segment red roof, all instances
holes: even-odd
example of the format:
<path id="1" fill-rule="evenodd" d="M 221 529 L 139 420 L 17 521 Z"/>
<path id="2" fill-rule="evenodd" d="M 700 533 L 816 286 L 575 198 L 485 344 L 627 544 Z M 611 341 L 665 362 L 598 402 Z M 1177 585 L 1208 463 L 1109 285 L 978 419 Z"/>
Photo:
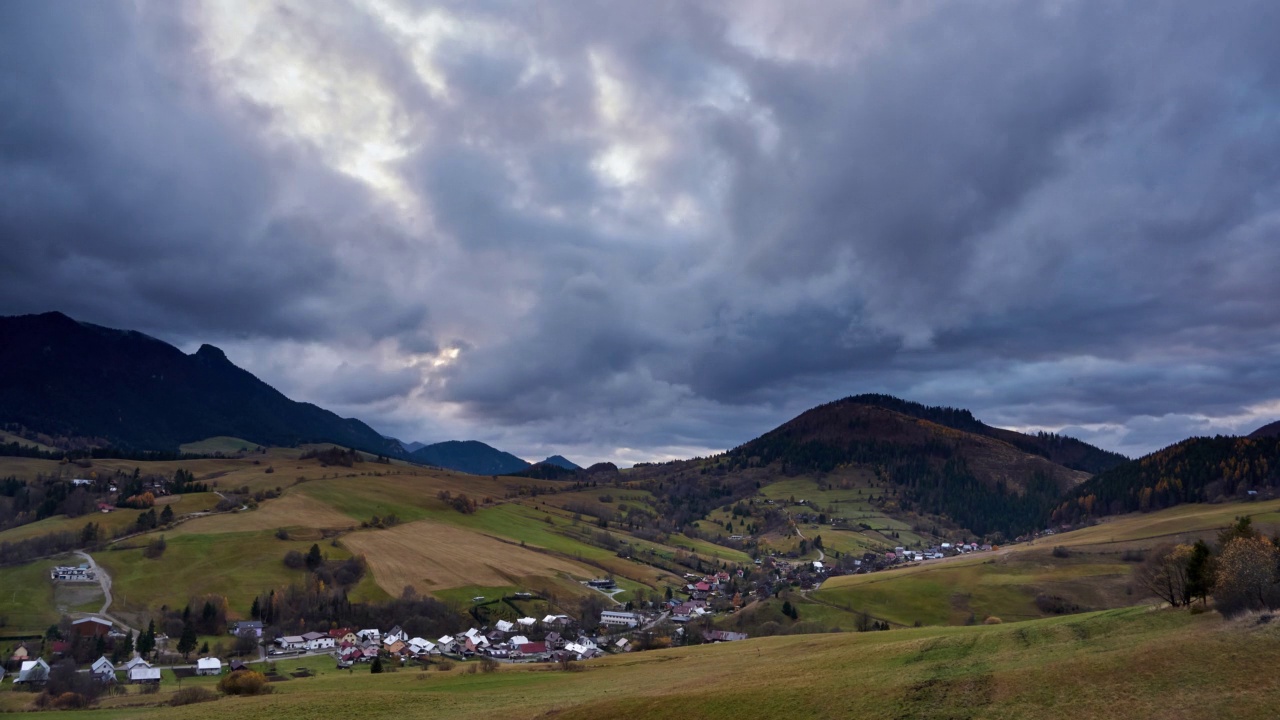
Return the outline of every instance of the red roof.
<path id="1" fill-rule="evenodd" d="M 525 654 L 539 654 L 547 652 L 547 648 L 545 642 L 535 642 L 520 645 L 519 650 Z"/>
<path id="2" fill-rule="evenodd" d="M 700 582 L 695 585 L 695 589 L 699 591 L 710 591 L 710 586 L 704 582 Z"/>

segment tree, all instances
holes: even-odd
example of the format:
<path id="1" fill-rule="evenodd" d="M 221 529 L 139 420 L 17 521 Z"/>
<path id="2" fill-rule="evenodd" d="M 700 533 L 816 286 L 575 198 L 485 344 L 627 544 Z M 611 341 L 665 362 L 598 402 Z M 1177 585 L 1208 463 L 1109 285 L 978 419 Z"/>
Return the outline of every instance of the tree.
<path id="1" fill-rule="evenodd" d="M 179 641 L 177 647 L 178 652 L 183 653 L 184 659 L 188 659 L 191 652 L 196 649 L 197 643 L 197 637 L 193 625 L 187 622 L 183 627 L 182 633 Z"/>
<path id="2" fill-rule="evenodd" d="M 155 646 L 156 629 L 154 620 L 149 621 L 147 630 L 140 634 L 137 643 L 137 649 L 140 655 L 145 657 L 154 650 Z"/>
<path id="3" fill-rule="evenodd" d="M 380 655 L 379 657 L 375 657 L 371 664 L 370 669 L 371 674 L 378 674 L 384 672 L 382 661 Z"/>
<path id="4" fill-rule="evenodd" d="M 1236 518 L 1235 524 L 1221 531 L 1218 536 L 1218 544 L 1219 548 L 1224 550 L 1233 540 L 1240 539 L 1250 539 L 1258 537 L 1257 533 L 1252 527 L 1251 518 L 1248 516 L 1241 516 Z"/>
<path id="5" fill-rule="evenodd" d="M 160 523 L 166 525 L 174 521 L 174 513 L 170 505 L 165 505 L 160 516 Z"/>
<path id="6" fill-rule="evenodd" d="M 1214 591 L 1216 570 L 1214 557 L 1210 548 L 1203 540 L 1197 540 L 1192 549 L 1192 553 L 1187 566 L 1187 595 L 1190 600 L 1198 598 L 1207 603 L 1207 598 Z"/>
<path id="7" fill-rule="evenodd" d="M 252 618 L 256 620 L 260 618 L 261 612 L 260 599 L 256 595 L 251 606 L 250 613 Z"/>
<path id="8" fill-rule="evenodd" d="M 1248 610 L 1261 609 L 1273 609 L 1280 606 L 1280 574 L 1277 569 L 1280 564 L 1280 551 L 1269 541 L 1260 537 L 1241 537 L 1236 538 L 1224 547 L 1217 563 L 1216 585 L 1213 595 L 1217 608 L 1224 616 L 1229 617 Z"/>
<path id="9" fill-rule="evenodd" d="M 1189 604 L 1190 598 L 1188 591 L 1188 565 L 1193 553 L 1192 547 L 1184 544 L 1177 545 L 1165 544 L 1155 547 L 1136 570 L 1134 576 L 1138 584 L 1175 607 Z"/>
<path id="10" fill-rule="evenodd" d="M 316 570 L 323 562 L 323 557 L 317 543 L 313 544 L 307 554 L 305 560 L 306 567 L 312 571 Z"/>

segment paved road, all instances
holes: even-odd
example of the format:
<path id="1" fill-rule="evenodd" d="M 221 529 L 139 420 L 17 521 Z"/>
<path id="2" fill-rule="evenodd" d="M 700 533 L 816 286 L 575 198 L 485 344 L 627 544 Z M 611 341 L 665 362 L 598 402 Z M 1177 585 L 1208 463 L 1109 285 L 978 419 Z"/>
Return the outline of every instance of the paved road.
<path id="1" fill-rule="evenodd" d="M 98 564 L 88 553 L 78 550 L 74 553 L 85 559 L 94 573 L 104 593 L 104 603 L 97 614 L 104 616 L 125 630 L 132 632 L 133 628 L 128 626 L 117 618 L 110 615 L 107 612 L 113 601 L 112 589 L 112 581 L 108 572 Z"/>

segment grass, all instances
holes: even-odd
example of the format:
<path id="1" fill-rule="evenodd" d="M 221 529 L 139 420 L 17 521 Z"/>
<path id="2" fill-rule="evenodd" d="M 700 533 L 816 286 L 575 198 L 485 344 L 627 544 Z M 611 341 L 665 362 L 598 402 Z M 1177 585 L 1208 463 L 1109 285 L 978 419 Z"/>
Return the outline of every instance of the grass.
<path id="1" fill-rule="evenodd" d="M 225 595 L 233 612 L 246 617 L 253 598 L 261 591 L 304 581 L 306 572 L 285 567 L 282 558 L 287 551 L 294 550 L 305 553 L 319 538 L 281 541 L 268 531 L 252 532 L 209 534 L 191 534 L 167 536 L 167 550 L 159 559 L 151 560 L 142 557 L 142 548 L 95 553 L 94 557 L 112 575 L 115 604 L 127 610 L 153 610 L 163 605 L 182 607 L 193 597 L 209 594 Z M 369 581 L 362 581 L 353 594 L 353 600 L 363 597 L 382 598 L 387 596 Z M 322 552 L 331 559 L 345 559 L 351 555 L 346 549 L 319 542 Z"/>
<path id="2" fill-rule="evenodd" d="M 217 436 L 198 441 L 179 445 L 180 452 L 192 454 L 209 454 L 218 453 L 231 454 L 251 451 L 257 448 L 259 444 L 238 438 L 226 436 Z"/>
<path id="3" fill-rule="evenodd" d="M 211 715 L 290 720 L 336 715 L 475 718 L 671 718 L 1026 718 L 1059 717 L 1067 707 L 1077 720 L 1112 718 L 1272 718 L 1280 681 L 1271 670 L 1280 662 L 1280 627 L 1226 622 L 1215 616 L 1135 608 L 1009 625 L 905 630 L 854 634 L 774 637 L 701 647 L 627 654 L 582 664 L 585 672 L 564 673 L 531 666 L 508 666 L 493 674 L 467 674 L 465 662 L 449 672 L 402 670 L 375 676 L 362 669 L 347 673 L 316 662 L 317 677 L 276 684 L 273 696 L 221 700 L 214 704 L 175 708 L 122 708 L 41 715 L 50 718 L 205 718 Z M 315 662 L 279 663 L 281 671 Z M 157 701 L 175 688 L 168 684 Z"/>
<path id="4" fill-rule="evenodd" d="M 4 627 L 0 627 L 0 634 L 7 635 L 41 633 L 51 625 L 58 622 L 60 615 L 55 598 L 54 584 L 49 579 L 49 568 L 62 564 L 78 564 L 83 561 L 77 556 L 70 555 L 14 567 L 0 568 L 0 616 L 5 619 Z"/>
<path id="5" fill-rule="evenodd" d="M 522 578 L 533 576 L 554 577 L 568 575 L 581 579 L 588 579 L 596 574 L 595 568 L 493 538 L 487 535 L 428 521 L 420 521 L 397 526 L 391 529 L 362 531 L 345 536 L 342 543 L 353 552 L 365 555 L 378 584 L 387 592 L 398 595 L 403 588 L 411 586 L 421 593 L 431 593 L 444 588 L 473 585 L 495 586 L 519 585 Z"/>

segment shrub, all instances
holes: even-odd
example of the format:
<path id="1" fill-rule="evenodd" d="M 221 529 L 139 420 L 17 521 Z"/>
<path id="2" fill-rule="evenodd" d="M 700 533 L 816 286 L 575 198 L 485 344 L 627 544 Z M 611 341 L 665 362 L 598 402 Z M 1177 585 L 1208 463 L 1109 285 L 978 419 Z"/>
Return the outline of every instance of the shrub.
<path id="1" fill-rule="evenodd" d="M 499 669 L 499 665 L 498 661 L 490 657 L 482 657 L 479 662 L 479 669 L 485 673 L 491 673 L 496 671 Z"/>
<path id="2" fill-rule="evenodd" d="M 439 671 L 448 671 L 453 669 L 455 665 L 453 661 L 447 660 L 442 660 L 437 664 L 436 669 Z"/>
<path id="3" fill-rule="evenodd" d="M 1231 617 L 1248 610 L 1274 609 L 1280 606 L 1280 586 L 1277 567 L 1280 562 L 1280 551 L 1269 540 L 1259 537 L 1237 537 L 1226 544 L 1218 561 L 1216 584 L 1213 594 L 1215 605 L 1224 617 Z"/>
<path id="4" fill-rule="evenodd" d="M 280 528 L 276 530 L 275 535 L 276 538 L 282 540 L 289 540 L 289 535 L 288 530 L 284 528 Z"/>
<path id="5" fill-rule="evenodd" d="M 306 567 L 306 558 L 300 551 L 294 550 L 289 550 L 284 557 L 284 563 L 287 568 L 298 570 Z"/>
<path id="6" fill-rule="evenodd" d="M 1058 558 L 1066 558 L 1070 557 L 1070 551 L 1066 547 L 1062 546 L 1055 546 L 1052 550 L 1052 556 Z"/>
<path id="7" fill-rule="evenodd" d="M 1079 612 L 1083 609 L 1080 606 L 1056 595 L 1040 594 L 1035 599 L 1035 604 L 1040 611 L 1049 614 L 1071 614 Z"/>
<path id="8" fill-rule="evenodd" d="M 998 617 L 994 616 L 988 616 L 984 621 L 983 625 L 989 625 L 1002 624 L 1002 620 Z"/>
<path id="9" fill-rule="evenodd" d="M 479 668 L 476 664 L 470 664 L 467 668 L 466 672 L 473 675 L 477 673 Z"/>
<path id="10" fill-rule="evenodd" d="M 261 673 L 251 670 L 237 670 L 223 677 L 218 684 L 218 689 L 226 695 L 256 695 L 269 693 L 271 690 L 267 683 L 266 677 Z"/>
<path id="11" fill-rule="evenodd" d="M 211 701 L 217 700 L 217 694 L 207 688 L 201 687 L 188 687 L 180 690 L 173 695 L 169 701 L 169 706 L 179 706 Z"/>
<path id="12" fill-rule="evenodd" d="M 1125 562 L 1130 562 L 1139 563 L 1144 561 L 1145 557 L 1145 551 L 1141 549 L 1126 549 L 1121 556 L 1121 560 Z"/>

